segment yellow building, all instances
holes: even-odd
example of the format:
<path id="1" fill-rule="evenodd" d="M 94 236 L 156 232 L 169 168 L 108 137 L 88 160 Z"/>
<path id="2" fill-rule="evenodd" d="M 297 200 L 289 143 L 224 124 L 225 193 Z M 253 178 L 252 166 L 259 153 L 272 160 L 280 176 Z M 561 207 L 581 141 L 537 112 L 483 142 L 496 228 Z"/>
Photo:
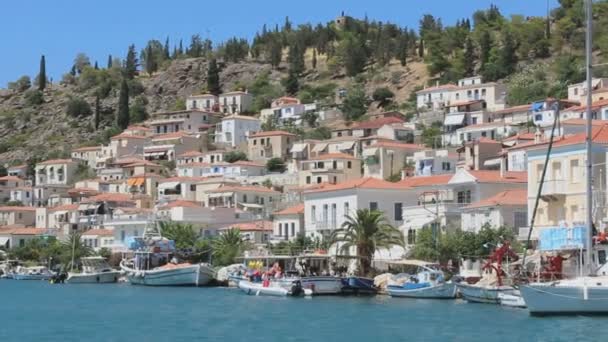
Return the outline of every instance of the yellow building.
<path id="1" fill-rule="evenodd" d="M 296 139 L 294 134 L 284 131 L 262 131 L 249 135 L 247 140 L 248 146 L 248 156 L 250 160 L 257 161 L 264 161 L 273 158 L 280 158 L 285 159 L 290 156 L 291 149 Z"/>

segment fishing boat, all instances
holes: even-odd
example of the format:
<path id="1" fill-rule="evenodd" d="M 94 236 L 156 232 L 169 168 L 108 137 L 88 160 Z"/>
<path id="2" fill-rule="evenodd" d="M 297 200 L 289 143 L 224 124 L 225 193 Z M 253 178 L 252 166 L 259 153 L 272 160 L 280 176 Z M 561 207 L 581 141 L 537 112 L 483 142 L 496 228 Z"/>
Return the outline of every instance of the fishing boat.
<path id="1" fill-rule="evenodd" d="M 95 257 L 87 257 L 81 259 L 82 267 L 82 272 L 80 273 L 69 272 L 66 282 L 71 284 L 80 283 L 113 283 L 117 282 L 120 275 L 120 271 L 112 269 L 106 260 L 103 257 L 97 256 Z"/>
<path id="2" fill-rule="evenodd" d="M 526 307 L 526 304 L 518 289 L 513 291 L 514 292 L 508 293 L 506 292 L 498 293 L 498 297 L 500 305 L 509 307 L 524 308 Z"/>
<path id="3" fill-rule="evenodd" d="M 17 268 L 21 266 L 23 264 L 18 260 L 6 260 L 0 263 L 0 279 L 12 279 L 14 274 L 15 273 Z"/>
<path id="4" fill-rule="evenodd" d="M 135 258 L 129 260 L 123 259 L 120 264 L 121 269 L 124 271 L 129 282 L 134 285 L 161 286 L 203 286 L 209 284 L 214 278 L 215 271 L 210 265 L 203 263 L 192 264 L 188 263 L 170 262 L 164 263 L 158 261 L 167 260 L 167 255 L 158 255 L 162 253 L 140 252 L 136 252 Z"/>
<path id="5" fill-rule="evenodd" d="M 19 280 L 47 280 L 51 279 L 54 275 L 54 273 L 50 271 L 47 267 L 43 266 L 35 266 L 31 267 L 20 267 L 12 274 L 12 279 Z"/>
<path id="6" fill-rule="evenodd" d="M 504 260 L 517 260 L 518 256 L 512 251 L 508 241 L 497 247 L 482 268 L 483 274 L 481 280 L 474 284 L 469 284 L 462 282 L 457 284 L 458 291 L 466 301 L 475 303 L 500 304 L 500 300 L 499 295 L 504 294 L 513 295 L 517 289 L 510 284 L 511 280 L 505 278 L 506 273 L 503 269 L 502 264 Z"/>
<path id="7" fill-rule="evenodd" d="M 387 291 L 391 297 L 400 297 L 430 299 L 455 299 L 457 291 L 454 283 L 446 281 L 444 273 L 439 269 L 438 265 L 418 260 L 399 260 L 388 263 L 393 267 L 397 265 L 414 270 L 410 273 L 397 275 L 396 279 L 404 279 L 405 281 L 398 284 L 388 284 Z"/>
<path id="8" fill-rule="evenodd" d="M 287 288 L 284 283 L 278 283 L 271 281 L 266 281 L 261 283 L 242 280 L 238 282 L 238 287 L 244 292 L 250 295 L 254 295 L 259 296 L 259 295 L 272 296 L 300 296 L 304 295 L 309 296 L 313 294 L 312 290 L 303 288 L 301 283 L 297 280 L 292 281 L 291 287 Z"/>
<path id="9" fill-rule="evenodd" d="M 596 176 L 593 170 L 594 152 L 592 121 L 592 62 L 593 0 L 586 0 L 585 4 L 586 12 L 586 121 L 586 173 L 586 220 L 584 230 L 584 238 L 581 245 L 580 262 L 580 272 L 577 277 L 570 279 L 563 279 L 547 282 L 535 282 L 521 285 L 520 290 L 531 315 L 569 315 L 585 313 L 592 314 L 608 314 L 608 276 L 602 271 L 598 276 L 598 269 L 603 268 L 601 264 L 606 264 L 606 255 L 604 250 L 603 261 L 594 250 L 593 232 L 594 228 L 594 203 L 593 180 Z M 544 180 L 546 164 L 541 179 L 541 187 Z M 550 159 L 550 148 L 548 148 L 546 159 Z M 530 232 L 534 226 L 532 221 Z M 583 257 L 583 248 L 585 252 Z"/>
<path id="10" fill-rule="evenodd" d="M 374 279 L 370 278 L 353 276 L 350 276 L 342 278 L 342 294 L 377 294 L 378 288 L 374 284 Z"/>

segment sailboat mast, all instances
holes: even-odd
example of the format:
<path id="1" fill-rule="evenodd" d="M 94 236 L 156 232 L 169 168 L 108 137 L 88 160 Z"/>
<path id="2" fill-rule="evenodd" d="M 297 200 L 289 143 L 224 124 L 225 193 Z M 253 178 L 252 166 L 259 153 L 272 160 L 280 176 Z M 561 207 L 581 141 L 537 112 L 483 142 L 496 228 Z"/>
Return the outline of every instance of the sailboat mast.
<path id="1" fill-rule="evenodd" d="M 590 276 L 593 270 L 592 261 L 592 246 L 593 224 L 593 215 L 592 176 L 592 167 L 593 163 L 592 152 L 592 112 L 591 108 L 592 104 L 592 22 L 592 0 L 585 0 L 587 21 L 586 30 L 586 83 L 587 87 L 586 98 L 586 153 L 587 157 L 586 166 L 587 170 L 586 174 L 587 178 L 586 187 L 587 227 L 586 246 L 586 262 L 588 266 L 587 271 Z"/>

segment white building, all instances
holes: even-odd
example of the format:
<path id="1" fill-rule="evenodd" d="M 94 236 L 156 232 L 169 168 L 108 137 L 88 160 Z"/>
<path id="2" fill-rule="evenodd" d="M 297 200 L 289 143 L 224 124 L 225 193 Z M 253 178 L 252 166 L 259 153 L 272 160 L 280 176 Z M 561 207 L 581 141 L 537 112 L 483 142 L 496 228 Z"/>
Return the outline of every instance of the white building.
<path id="1" fill-rule="evenodd" d="M 414 165 L 414 176 L 427 176 L 443 174 L 451 174 L 455 172 L 457 161 L 458 163 L 458 153 L 450 152 L 446 149 L 442 150 L 427 150 L 415 152 L 412 157 L 407 159 Z"/>
<path id="2" fill-rule="evenodd" d="M 437 85 L 433 87 L 429 87 L 416 92 L 417 100 L 417 109 L 425 108 L 429 110 L 442 110 L 445 105 L 449 104 L 451 91 L 457 88 L 457 86 L 453 84 L 447 84 L 443 85 Z"/>
<path id="3" fill-rule="evenodd" d="M 220 176 L 230 178 L 253 176 L 262 176 L 265 172 L 265 165 L 247 161 L 239 161 L 232 163 L 227 163 L 223 162 L 211 164 L 207 163 L 191 163 L 179 165 L 177 167 L 178 176 L 183 177 L 205 177 Z"/>
<path id="4" fill-rule="evenodd" d="M 256 132 L 261 130 L 261 124 L 259 119 L 253 117 L 240 115 L 231 115 L 226 117 L 222 118 L 221 122 L 216 125 L 215 138 L 215 143 L 220 144 L 225 144 L 233 148 L 246 147 L 247 143 L 247 137 L 250 132 Z"/>
<path id="5" fill-rule="evenodd" d="M 299 235 L 305 233 L 304 220 L 304 204 L 302 203 L 274 213 L 273 228 L 273 241 L 277 242 L 282 241 L 290 241 L 295 239 Z"/>
<path id="6" fill-rule="evenodd" d="M 220 112 L 228 114 L 238 114 L 245 113 L 250 111 L 253 103 L 253 96 L 247 92 L 239 91 L 235 91 L 233 92 L 224 93 L 219 95 L 219 106 Z"/>
<path id="7" fill-rule="evenodd" d="M 74 182 L 74 175 L 78 166 L 78 162 L 68 159 L 52 159 L 54 160 L 49 160 L 36 164 L 35 173 L 36 186 L 53 185 L 68 185 Z"/>
<path id="8" fill-rule="evenodd" d="M 186 110 L 200 110 L 208 112 L 215 112 L 219 110 L 219 101 L 218 97 L 212 94 L 208 94 L 190 95 L 186 100 Z"/>
<path id="9" fill-rule="evenodd" d="M 464 207 L 461 216 L 462 230 L 478 233 L 482 227 L 487 226 L 494 228 L 507 227 L 513 229 L 514 233 L 518 233 L 519 228 L 528 227 L 527 204 L 527 189 L 517 189 L 515 190 L 507 190 L 499 193 L 493 196 L 473 203 L 468 206 Z"/>

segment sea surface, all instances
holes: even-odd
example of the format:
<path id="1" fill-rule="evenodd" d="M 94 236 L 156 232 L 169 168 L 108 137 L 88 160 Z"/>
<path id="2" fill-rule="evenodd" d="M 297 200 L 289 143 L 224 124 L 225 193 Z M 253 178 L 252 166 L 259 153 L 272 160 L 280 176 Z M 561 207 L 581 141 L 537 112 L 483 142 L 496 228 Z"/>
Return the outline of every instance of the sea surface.
<path id="1" fill-rule="evenodd" d="M 371 297 L 335 297 L 285 298 L 248 296 L 237 289 L 219 288 L 160 288 L 132 286 L 127 284 L 91 285 L 53 285 L 40 281 L 0 280 L 0 341 L 266 341 L 366 341 L 370 342 L 389 341 L 608 341 L 608 317 L 560 317 L 542 318 L 530 317 L 527 311 L 483 304 L 470 304 L 460 300 L 437 301 L 400 299 L 383 296 Z"/>

